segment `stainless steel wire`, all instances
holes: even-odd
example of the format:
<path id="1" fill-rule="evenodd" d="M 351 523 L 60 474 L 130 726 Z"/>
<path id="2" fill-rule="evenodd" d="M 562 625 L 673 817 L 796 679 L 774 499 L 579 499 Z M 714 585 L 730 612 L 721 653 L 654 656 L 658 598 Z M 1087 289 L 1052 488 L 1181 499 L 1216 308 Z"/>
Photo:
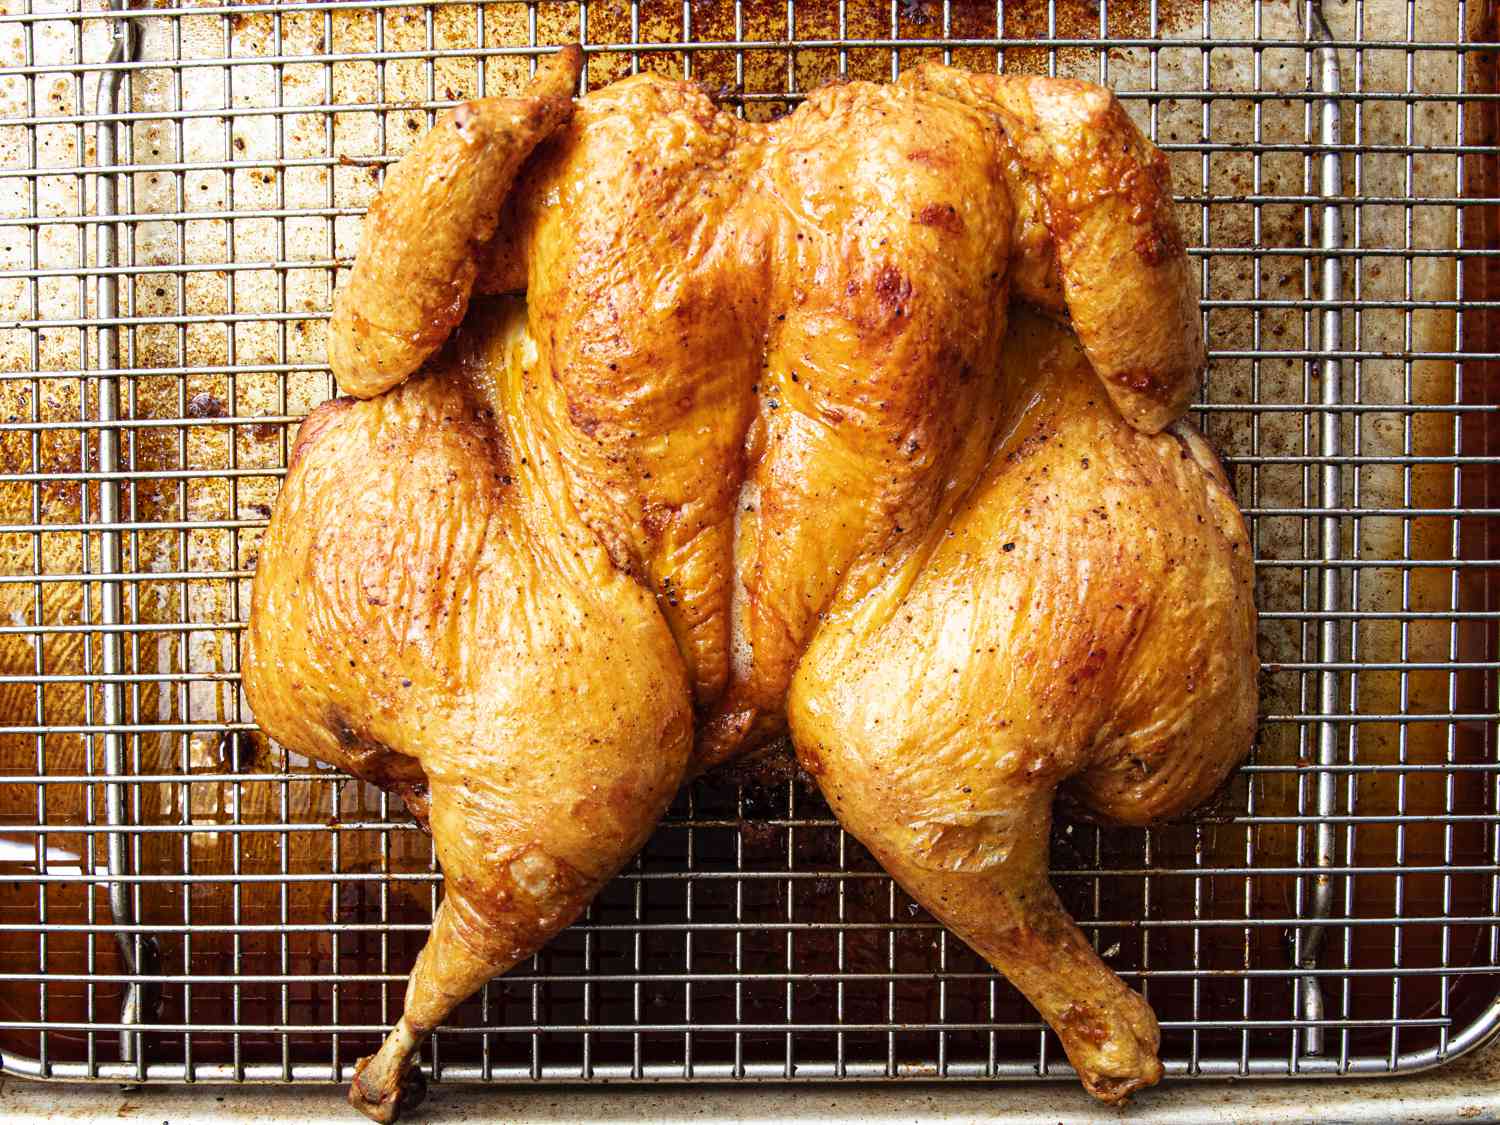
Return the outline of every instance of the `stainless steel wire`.
<path id="1" fill-rule="evenodd" d="M 1360 3 L 1320 6 L 1252 0 L 813 3 L 267 3 L 115 13 L 64 0 L 29 0 L 0 17 L 0 1072 L 99 1081 L 339 1080 L 398 1012 L 403 981 L 442 886 L 428 843 L 387 799 L 261 738 L 237 688 L 246 586 L 297 422 L 333 391 L 320 348 L 329 297 L 380 175 L 446 104 L 515 87 L 549 43 L 584 42 L 587 89 L 648 68 L 705 82 L 739 113 L 766 119 L 830 77 L 890 79 L 920 57 L 1104 80 L 1169 155 L 1201 294 L 1212 366 L 1196 418 L 1225 456 L 1253 533 L 1262 617 L 1262 729 L 1254 757 L 1203 817 L 1139 834 L 1062 820 L 1054 838 L 1054 879 L 1092 941 L 1161 1014 L 1168 1072 L 1181 1076 L 1371 1075 L 1431 1066 L 1473 1047 L 1500 1026 L 1500 778 L 1495 521 L 1500 515 L 1500 342 L 1495 129 L 1494 26 L 1485 3 Z M 1014 991 L 916 908 L 836 825 L 806 778 L 769 766 L 700 783 L 682 795 L 646 852 L 558 942 L 466 1005 L 423 1057 L 433 1075 L 451 1081 L 987 1079 L 1067 1076 L 1062 1052 Z"/>
<path id="2" fill-rule="evenodd" d="M 1328 98 L 1317 105 L 1319 120 L 1319 194 L 1326 200 L 1321 217 L 1321 248 L 1327 251 L 1343 248 L 1342 218 L 1337 201 L 1344 187 L 1340 156 L 1335 147 L 1341 140 L 1341 108 L 1337 99 L 1342 87 L 1337 51 L 1326 45 L 1332 38 L 1319 2 L 1308 4 L 1309 37 L 1321 44 L 1316 57 L 1318 86 Z M 1316 776 L 1316 818 L 1313 866 L 1321 871 L 1313 877 L 1309 915 L 1324 920 L 1333 913 L 1333 879 L 1323 871 L 1336 863 L 1336 779 L 1324 768 Z M 1337 460 L 1341 451 L 1341 423 L 1337 414 L 1325 410 L 1320 419 L 1320 503 L 1328 511 L 1342 506 L 1344 468 Z M 1319 660 L 1318 705 L 1326 717 L 1339 713 L 1342 704 L 1339 671 L 1339 622 L 1326 615 L 1319 624 L 1318 651 Z M 1342 341 L 1343 260 L 1330 254 L 1322 263 L 1319 292 L 1324 303 L 1319 326 L 1319 342 Z M 1324 1055 L 1324 998 L 1321 978 L 1310 975 L 1302 977 L 1301 1014 L 1313 1023 L 1305 1032 L 1304 1046 L 1308 1055 Z M 1316 967 L 1327 930 L 1320 925 L 1292 931 L 1292 961 L 1303 969 Z M 1343 392 L 1342 360 L 1330 357 L 1322 361 L 1320 375 L 1321 405 L 1340 406 Z M 1336 566 L 1324 565 L 1319 582 L 1319 609 L 1329 615 L 1342 607 L 1342 573 Z M 1317 766 L 1326 767 L 1337 763 L 1341 730 L 1329 717 L 1317 723 Z M 1319 552 L 1326 565 L 1342 556 L 1342 531 L 1336 515 L 1320 520 Z"/>

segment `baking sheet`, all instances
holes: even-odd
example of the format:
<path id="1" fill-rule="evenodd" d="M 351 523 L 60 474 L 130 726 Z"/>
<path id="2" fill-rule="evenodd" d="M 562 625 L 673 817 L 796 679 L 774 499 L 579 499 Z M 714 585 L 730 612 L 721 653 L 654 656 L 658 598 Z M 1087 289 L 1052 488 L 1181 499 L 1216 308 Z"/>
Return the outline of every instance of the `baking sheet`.
<path id="1" fill-rule="evenodd" d="M 764 118 L 834 74 L 877 79 L 945 49 L 857 45 L 872 39 L 993 37 L 997 13 L 974 6 L 858 4 L 786 6 L 691 3 L 202 10 L 138 19 L 141 63 L 128 76 L 125 377 L 129 755 L 135 822 L 160 829 L 135 838 L 139 919 L 156 930 L 166 972 L 158 1023 L 239 1027 L 243 1033 L 152 1031 L 149 1058 L 353 1061 L 392 1017 L 438 888 L 427 841 L 373 790 L 328 775 L 259 736 L 238 691 L 236 646 L 257 544 L 297 420 L 331 392 L 321 339 L 329 297 L 385 163 L 412 145 L 439 106 L 522 82 L 528 43 L 663 44 L 589 55 L 590 88 L 639 68 L 693 76 Z M 1202 262 L 1212 361 L 1199 422 L 1228 459 L 1260 558 L 1264 721 L 1253 762 L 1203 818 L 1146 835 L 1063 823 L 1054 846 L 1060 890 L 1113 965 L 1143 981 L 1178 1060 L 1286 1055 L 1294 991 L 1281 919 L 1295 918 L 1309 828 L 1270 820 L 1306 813 L 1315 687 L 1314 554 L 1314 377 L 1317 211 L 1310 203 L 1308 56 L 1300 40 L 1301 4 L 1232 2 L 1204 4 L 1061 4 L 1004 5 L 1005 47 L 955 46 L 954 62 L 1102 78 L 1130 96 L 1129 109 L 1171 151 L 1185 229 Z M 535 1030 L 441 1036 L 442 1058 L 566 1074 L 603 1065 L 866 1063 L 894 1071 L 1061 1057 L 1014 991 L 924 917 L 832 823 L 811 785 L 774 761 L 687 793 L 642 860 L 575 929 L 463 1011 L 458 1025 Z M 1463 5 L 1328 4 L 1336 38 L 1380 45 L 1340 51 L 1346 100 L 1345 228 L 1367 255 L 1346 258 L 1345 387 L 1344 449 L 1365 460 L 1345 471 L 1346 605 L 1342 651 L 1371 666 L 1346 677 L 1340 761 L 1364 767 L 1492 763 L 1493 643 L 1454 613 L 1490 605 L 1458 558 L 1473 544 L 1454 461 L 1486 436 L 1456 404 L 1486 401 L 1485 367 L 1453 360 L 1487 331 L 1485 310 L 1457 313 L 1463 245 L 1482 237 L 1469 194 L 1482 162 L 1454 154 L 1467 126 L 1455 94 L 1483 79 L 1480 55 L 1406 48 L 1461 37 Z M 0 76 L 0 215 L 0 302 L 18 311 L 0 333 L 0 472 L 0 578 L 0 689 L 0 772 L 25 779 L 98 777 L 98 618 L 96 488 L 74 477 L 95 467 L 89 302 L 91 113 L 97 70 Z M 1325 967 L 1353 970 L 1327 982 L 1340 1057 L 1430 1046 L 1495 995 L 1494 968 L 1492 774 L 1374 768 L 1340 775 L 1340 865 L 1421 870 L 1341 878 Z M 1 1020 L 75 1026 L 0 1029 L 0 1048 L 59 1060 L 114 1056 L 116 1035 L 85 1030 L 118 1018 L 120 968 L 101 882 L 100 786 L 82 781 L 0 779 L 0 912 Z M 105 25 L 58 3 L 59 19 L 0 24 L 0 59 L 14 68 L 103 58 Z M 1095 36 L 1162 43 L 1050 49 L 1037 41 Z M 738 35 L 766 47 L 678 51 L 674 43 L 724 43 Z M 688 1034 L 732 1010 L 736 1030 Z"/>

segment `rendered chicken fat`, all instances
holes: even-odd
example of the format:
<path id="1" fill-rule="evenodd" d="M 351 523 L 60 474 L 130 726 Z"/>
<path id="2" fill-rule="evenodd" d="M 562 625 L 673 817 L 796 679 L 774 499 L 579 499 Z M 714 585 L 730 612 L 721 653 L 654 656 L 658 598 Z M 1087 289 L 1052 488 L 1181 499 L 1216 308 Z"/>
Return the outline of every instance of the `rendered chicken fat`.
<path id="1" fill-rule="evenodd" d="M 1054 1027 L 1086 1087 L 1113 1102 L 1161 1077 L 1152 1010 L 1098 959 L 1047 883 L 1047 840 L 1058 788 L 1098 816 L 1133 824 L 1181 814 L 1210 793 L 1247 751 L 1256 721 L 1253 577 L 1245 527 L 1211 451 L 1180 416 L 1203 361 L 1199 316 L 1162 159 L 1103 88 L 922 66 L 890 86 L 853 82 L 813 91 L 795 113 L 766 126 L 733 118 L 694 85 L 642 74 L 569 102 L 580 57 L 562 51 L 521 98 L 476 102 L 441 121 L 389 175 L 330 323 L 330 360 L 348 398 L 319 408 L 304 423 L 259 560 L 245 645 L 245 686 L 259 724 L 281 742 L 399 792 L 431 828 L 446 892 L 408 986 L 404 1017 L 376 1055 L 361 1062 L 350 1100 L 382 1122 L 419 1094 L 415 1050 L 454 1006 L 568 924 L 644 841 L 684 778 L 787 732 L 841 821 L 916 899 L 1004 973 Z"/>

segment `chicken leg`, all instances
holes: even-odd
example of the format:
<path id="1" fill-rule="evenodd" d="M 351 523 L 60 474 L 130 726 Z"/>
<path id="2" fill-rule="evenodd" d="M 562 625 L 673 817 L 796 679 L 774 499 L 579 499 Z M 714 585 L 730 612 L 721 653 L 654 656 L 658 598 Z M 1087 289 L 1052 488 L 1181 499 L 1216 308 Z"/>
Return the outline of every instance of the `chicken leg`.
<path id="1" fill-rule="evenodd" d="M 829 612 L 795 675 L 787 709 L 796 749 L 841 821 L 918 901 L 1006 975 L 1056 1030 L 1086 1087 L 1112 1102 L 1158 1080 L 1157 1023 L 1146 1003 L 1098 959 L 1047 883 L 1047 845 L 1054 791 L 1068 785 L 1084 805 L 1109 820 L 1140 824 L 1178 814 L 1205 799 L 1238 761 L 1253 732 L 1255 716 L 1251 555 L 1244 526 L 1211 453 L 1190 430 L 1149 436 L 1130 428 L 1103 398 L 1086 361 L 1069 335 L 1032 315 L 1020 315 L 1009 337 L 1005 364 L 1015 399 L 1039 398 L 1001 444 L 976 488 L 909 561 L 895 563 L 882 586 Z"/>
<path id="2" fill-rule="evenodd" d="M 680 784 L 691 746 L 692 718 L 683 663 L 650 595 L 619 571 L 568 513 L 550 482 L 556 471 L 545 452 L 495 425 L 498 388 L 472 374 L 499 370 L 513 332 L 471 316 L 485 349 L 462 336 L 428 372 L 375 401 L 334 400 L 316 410 L 302 426 L 274 521 L 261 548 L 245 653 L 245 683 L 257 720 L 276 738 L 399 794 L 431 832 L 445 877 L 445 895 L 407 989 L 404 1015 L 376 1055 L 360 1062 L 350 1101 L 376 1121 L 395 1118 L 418 1045 L 462 999 L 536 950 L 575 918 L 602 885 L 639 849 Z"/>

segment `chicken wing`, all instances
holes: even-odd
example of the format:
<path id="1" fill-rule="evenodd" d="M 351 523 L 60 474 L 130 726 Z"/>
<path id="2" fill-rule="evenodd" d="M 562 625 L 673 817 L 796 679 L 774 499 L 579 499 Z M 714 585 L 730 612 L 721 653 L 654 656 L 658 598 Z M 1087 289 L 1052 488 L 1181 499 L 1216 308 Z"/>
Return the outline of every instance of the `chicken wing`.
<path id="1" fill-rule="evenodd" d="M 365 399 L 397 385 L 432 355 L 464 317 L 477 271 L 477 251 L 493 236 L 501 206 L 520 167 L 539 142 L 569 115 L 581 65 L 581 50 L 572 46 L 548 58 L 521 98 L 484 98 L 463 104 L 443 115 L 412 151 L 394 166 L 366 217 L 354 269 L 336 295 L 328 335 L 328 358 L 342 391 Z"/>

